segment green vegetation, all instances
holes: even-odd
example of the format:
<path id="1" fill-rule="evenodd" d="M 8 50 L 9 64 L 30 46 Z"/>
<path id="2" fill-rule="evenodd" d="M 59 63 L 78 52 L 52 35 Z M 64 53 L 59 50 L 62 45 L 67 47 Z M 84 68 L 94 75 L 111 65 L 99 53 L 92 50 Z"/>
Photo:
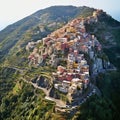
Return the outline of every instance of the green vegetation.
<path id="1" fill-rule="evenodd" d="M 120 108 L 120 106 L 119 102 L 120 98 L 119 94 L 120 90 L 120 82 L 119 78 L 120 80 L 120 75 L 118 71 L 117 72 L 115 71 L 111 72 L 106 73 L 108 74 L 99 74 L 99 76 L 97 78 L 97 86 L 100 88 L 103 95 L 105 97 L 111 101 L 113 103 L 116 108 L 118 115 L 120 111 L 119 112 Z"/>
<path id="2" fill-rule="evenodd" d="M 8 93 L 8 92 L 12 90 L 15 84 L 15 81 L 17 81 L 19 76 L 19 73 L 14 70 L 15 69 L 7 68 L 1 68 L 0 66 L 0 87 L 1 85 L 0 90 L 0 105 L 3 97 L 4 99 L 4 95 L 5 97 Z"/>
<path id="3" fill-rule="evenodd" d="M 2 99 L 1 106 L 1 119 L 10 120 L 8 119 L 21 120 L 39 120 L 47 120 L 50 115 L 51 117 L 51 113 L 54 109 L 54 103 L 47 101 L 43 99 L 44 97 L 44 93 L 41 91 L 36 89 L 32 86 L 21 81 L 20 80 L 18 84 L 18 81 L 17 83 L 13 89 Z"/>
<path id="4" fill-rule="evenodd" d="M 0 97 L 0 105 L 1 103 L 0 110 L 1 110 L 0 114 L 0 118 L 3 120 L 8 120 L 12 119 L 17 120 L 24 120 L 22 119 L 29 120 L 44 120 L 42 119 L 47 120 L 51 119 L 55 120 L 58 118 L 65 120 L 64 119 L 65 116 L 63 116 L 60 114 L 58 114 L 58 115 L 54 113 L 54 109 L 55 103 L 51 102 L 52 101 L 47 101 L 44 99 L 45 95 L 42 90 L 36 89 L 31 85 L 26 83 L 21 78 L 24 77 L 24 74 L 27 79 L 32 79 L 33 76 L 34 79 L 34 75 L 45 75 L 43 76 L 47 78 L 51 75 L 47 72 L 38 71 L 41 69 L 31 68 L 33 69 L 28 72 L 26 72 L 22 75 L 18 72 L 15 70 L 11 68 L 7 68 L 7 67 L 5 68 L 0 68 L 0 82 L 1 86 L 0 91 L 1 96 Z M 42 69 L 46 71 L 49 70 L 47 69 L 49 68 Z M 62 99 L 66 97 L 61 95 Z M 31 75 L 32 73 L 32 77 L 30 75 Z M 26 76 L 30 76 L 28 77 Z"/>
<path id="5" fill-rule="evenodd" d="M 4 61 L 4 66 L 13 66 L 11 67 L 15 66 L 13 67 L 24 68 L 22 69 L 27 68 L 28 68 L 28 56 L 29 54 L 25 49 L 24 47 L 23 49 L 15 51 L 17 52 L 15 53 L 11 56 L 12 55 L 7 56 Z"/>
<path id="6" fill-rule="evenodd" d="M 119 116 L 120 111 L 120 107 L 119 103 L 120 99 L 120 94 L 119 96 L 120 91 L 118 90 L 120 90 L 119 85 L 120 87 L 120 56 L 119 58 L 120 54 L 120 23 L 117 21 L 111 18 L 111 17 L 104 14 L 100 16 L 97 23 L 86 25 L 87 31 L 95 35 L 98 39 L 102 45 L 103 49 L 103 50 L 108 57 L 109 61 L 118 69 L 116 71 L 108 72 L 106 73 L 108 74 L 99 74 L 99 76 L 97 78 L 97 85 L 102 92 L 103 96 L 107 98 L 114 105 L 116 109 L 116 112 Z M 107 37 L 109 39 L 104 39 Z M 106 56 L 101 56 L 104 57 Z M 118 117 L 119 118 L 120 120 L 120 117 Z M 116 117 L 115 119 L 117 119 Z"/>
<path id="7" fill-rule="evenodd" d="M 92 16 L 93 12 L 95 9 L 91 8 L 90 10 L 88 7 L 85 7 L 81 8 L 81 14 L 80 16 L 78 12 L 78 17 L 82 17 L 85 18 L 89 16 Z"/>
<path id="8" fill-rule="evenodd" d="M 25 72 L 23 76 L 23 77 L 27 79 L 27 80 L 30 79 L 30 80 L 36 77 L 37 76 L 41 75 L 49 79 L 50 81 L 52 79 L 51 75 L 53 71 L 54 73 L 55 69 L 55 68 L 48 66 L 43 66 L 45 67 L 40 67 L 36 68 L 32 67 Z"/>
<path id="9" fill-rule="evenodd" d="M 87 102 L 82 105 L 79 109 L 80 111 L 76 113 L 76 114 L 72 120 L 111 120 L 116 119 L 114 120 L 119 120 L 119 115 L 118 117 L 115 109 L 115 108 L 109 100 L 104 98 L 100 98 L 96 96 L 92 96 L 91 98 L 87 100 Z"/>
<path id="10" fill-rule="evenodd" d="M 110 49 L 106 49 L 106 47 L 104 50 L 105 52 L 108 56 L 111 62 L 116 66 L 119 71 L 120 69 L 120 61 L 119 63 L 120 59 L 120 51 L 119 53 L 120 49 L 120 28 L 116 29 L 112 29 L 112 33 L 114 36 L 114 41 L 116 44 L 112 46 L 111 47 Z M 114 57 L 113 58 L 113 56 L 114 56 Z"/>

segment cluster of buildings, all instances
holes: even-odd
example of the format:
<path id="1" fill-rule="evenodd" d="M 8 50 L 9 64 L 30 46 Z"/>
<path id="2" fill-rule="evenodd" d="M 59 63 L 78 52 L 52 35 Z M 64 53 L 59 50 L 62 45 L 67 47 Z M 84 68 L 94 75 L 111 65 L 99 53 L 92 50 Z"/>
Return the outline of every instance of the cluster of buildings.
<path id="1" fill-rule="evenodd" d="M 68 54 L 67 63 L 66 67 L 60 66 L 57 67 L 57 72 L 55 73 L 53 73 L 53 75 L 55 79 L 54 84 L 55 82 L 54 86 L 55 88 L 64 93 L 68 93 L 73 94 L 78 92 L 79 90 L 79 93 L 82 93 L 84 89 L 86 89 L 88 86 L 90 81 L 89 78 L 89 64 L 88 66 L 87 62 L 84 57 L 84 54 L 79 54 L 77 55 L 75 50 L 75 52 Z"/>
<path id="2" fill-rule="evenodd" d="M 28 50 L 33 49 L 31 53 L 28 58 L 30 62 L 30 64 L 39 65 L 47 59 L 47 63 L 52 66 L 54 66 L 57 68 L 57 72 L 52 74 L 54 78 L 54 87 L 58 90 L 64 93 L 68 93 L 72 94 L 77 92 L 82 93 L 84 89 L 86 89 L 88 86 L 90 82 L 89 75 L 89 66 L 84 56 L 84 53 L 87 53 L 90 57 L 90 59 L 94 59 L 95 53 L 96 51 L 100 52 L 101 50 L 101 45 L 94 35 L 91 35 L 86 32 L 85 25 L 83 25 L 87 22 L 88 23 L 93 22 L 97 22 L 97 14 L 101 11 L 97 11 L 93 13 L 93 16 L 89 17 L 86 19 L 81 18 L 77 18 L 73 20 L 63 27 L 57 30 L 41 40 L 40 40 L 36 42 L 29 42 L 27 46 L 26 45 L 26 50 Z M 60 64 L 60 60 L 65 58 L 67 64 L 64 66 L 58 65 Z"/>

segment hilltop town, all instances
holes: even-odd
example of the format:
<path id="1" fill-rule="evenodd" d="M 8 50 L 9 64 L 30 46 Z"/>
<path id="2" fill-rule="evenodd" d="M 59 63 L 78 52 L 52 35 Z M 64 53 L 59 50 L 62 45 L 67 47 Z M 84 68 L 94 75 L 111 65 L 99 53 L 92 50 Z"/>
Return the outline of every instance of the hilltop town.
<path id="1" fill-rule="evenodd" d="M 120 61 L 120 22 L 114 19 L 104 11 L 84 6 L 77 7 L 75 6 L 51 6 L 51 7 L 40 10 L 25 18 L 10 25 L 0 32 L 0 81 L 0 118 L 3 120 L 15 119 L 16 120 L 76 120 L 98 120 L 120 120 L 119 114 L 120 110 L 119 102 L 120 100 L 119 94 L 120 86 Z"/>
<path id="2" fill-rule="evenodd" d="M 26 47 L 26 50 L 30 52 L 30 54 L 28 58 L 29 64 L 29 66 L 39 67 L 40 66 L 50 66 L 54 68 L 56 72 L 52 72 L 51 77 L 53 78 L 52 82 L 54 89 L 58 90 L 61 93 L 66 94 L 66 95 L 68 99 L 69 103 L 73 102 L 75 99 L 80 98 L 85 94 L 88 96 L 85 98 L 90 98 L 88 97 L 94 93 L 95 95 L 96 90 L 94 86 L 91 82 L 91 79 L 100 72 L 104 72 L 107 69 L 111 67 L 111 65 L 108 59 L 109 58 L 105 58 L 101 55 L 103 55 L 102 47 L 100 43 L 97 38 L 86 31 L 85 24 L 89 24 L 94 23 L 98 21 L 98 17 L 102 12 L 102 10 L 96 10 L 98 11 L 94 11 L 92 16 L 85 19 L 83 18 L 77 18 L 69 22 L 68 24 L 61 28 L 50 34 L 46 37 L 41 40 L 39 40 L 36 42 L 29 42 Z M 49 83 L 49 79 L 45 79 L 45 81 L 43 81 L 44 87 L 46 90 L 51 89 L 51 86 L 47 83 Z M 48 95 L 47 98 L 50 97 L 51 100 L 53 98 L 52 97 Z M 82 100 L 84 101 L 79 102 L 80 104 L 87 99 Z M 86 94 L 86 90 L 89 93 L 90 94 Z M 38 81 L 42 83 L 42 80 Z M 59 96 L 55 98 L 59 99 Z M 77 103 L 78 105 L 78 100 Z"/>

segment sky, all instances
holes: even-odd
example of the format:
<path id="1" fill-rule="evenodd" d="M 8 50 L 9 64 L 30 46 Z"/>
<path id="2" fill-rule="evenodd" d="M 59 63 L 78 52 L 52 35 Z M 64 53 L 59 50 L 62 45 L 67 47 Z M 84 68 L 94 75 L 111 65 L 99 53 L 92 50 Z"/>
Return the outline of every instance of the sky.
<path id="1" fill-rule="evenodd" d="M 119 21 L 120 21 L 120 0 L 0 0 L 0 30 L 1 30 L 6 27 L 6 26 L 11 24 L 29 15 L 30 15 L 35 12 L 41 9 L 48 8 L 46 7 L 57 5 L 66 5 L 81 6 L 85 6 L 92 7 L 100 9 L 103 9 L 105 11 L 114 18 Z"/>

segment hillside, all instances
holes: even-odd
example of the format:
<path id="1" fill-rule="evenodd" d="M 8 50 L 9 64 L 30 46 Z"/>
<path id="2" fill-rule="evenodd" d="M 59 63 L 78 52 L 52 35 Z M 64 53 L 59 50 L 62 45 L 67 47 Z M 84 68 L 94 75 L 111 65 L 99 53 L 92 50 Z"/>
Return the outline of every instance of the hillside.
<path id="1" fill-rule="evenodd" d="M 4 55 L 9 53 L 12 48 L 13 50 L 13 51 L 17 49 L 18 51 L 19 47 L 22 47 L 27 44 L 28 41 L 35 40 L 33 41 L 40 39 L 53 31 L 58 28 L 62 27 L 65 23 L 74 18 L 78 16 L 86 16 L 91 14 L 94 9 L 86 7 L 82 7 L 64 6 L 55 6 L 51 7 L 38 11 L 35 13 L 5 28 L 4 30 L 0 31 L 0 57 L 2 58 Z"/>
<path id="2" fill-rule="evenodd" d="M 1 104 L 0 108 L 1 110 L 0 115 L 1 119 L 6 120 L 13 119 L 17 120 L 18 119 L 29 119 L 54 120 L 60 119 L 63 120 L 76 120 L 82 119 L 86 120 L 91 119 L 110 120 L 115 119 L 115 120 L 119 119 L 119 114 L 120 110 L 119 101 L 120 100 L 119 93 L 119 88 L 120 84 L 119 80 L 120 76 L 119 52 L 120 46 L 120 38 L 119 34 L 120 28 L 120 23 L 112 18 L 111 16 L 107 15 L 104 11 L 86 7 L 60 6 L 55 6 L 38 11 L 30 16 L 21 20 L 14 24 L 9 26 L 0 32 L 0 50 L 1 48 L 0 81 L 1 85 L 0 90 L 0 104 Z M 90 72 L 90 82 L 100 91 L 101 95 L 93 95 L 82 103 L 78 104 L 78 108 L 70 112 L 66 109 L 66 114 L 60 112 L 55 112 L 55 103 L 45 99 L 45 94 L 47 94 L 44 88 L 45 86 L 49 87 L 46 89 L 52 88 L 54 84 L 52 82 L 53 77 L 52 74 L 53 72 L 57 74 L 58 67 L 59 65 L 64 66 L 60 69 L 66 69 L 64 68 L 70 64 L 66 60 L 69 54 L 69 50 L 66 48 L 61 51 L 60 45 L 61 37 L 65 36 L 64 40 L 68 39 L 68 43 L 73 47 L 73 50 L 77 50 L 72 46 L 74 41 L 70 39 L 76 39 L 79 34 L 82 39 L 81 43 L 82 47 L 78 47 L 81 56 L 85 63 L 87 61 L 90 68 L 85 69 Z M 90 57 L 88 53 L 84 53 L 86 50 L 81 48 L 84 48 L 86 44 L 84 41 L 88 42 L 89 39 L 91 45 L 91 39 L 95 40 L 96 48 L 91 48 L 92 51 L 89 51 L 95 53 L 94 57 Z M 51 89 L 51 96 L 55 98 L 59 99 L 65 102 L 69 102 L 66 94 L 63 94 L 57 90 Z M 69 27 L 69 24 L 75 23 L 80 24 L 80 28 L 76 25 L 78 27 Z M 34 59 L 35 55 L 40 58 L 43 62 L 39 62 Z M 94 76 L 91 76 L 96 72 L 98 76 L 93 80 Z M 43 87 L 42 92 L 36 85 L 36 84 Z M 77 86 L 77 91 L 80 92 L 81 88 Z M 44 58 L 46 51 L 49 56 Z M 78 62 L 74 61 L 77 62 L 73 65 L 75 69 Z M 109 62 L 112 67 L 106 66 Z M 54 50 L 55 57 L 51 54 Z M 48 41 L 51 44 L 43 44 Z M 110 68 L 117 68 L 111 71 Z M 84 24 L 79 21 L 84 20 Z M 94 70 L 92 66 L 97 66 Z M 76 104 L 74 101 L 71 105 Z M 80 29 L 82 33 L 78 33 Z M 85 38 L 86 34 L 89 37 Z M 40 80 L 45 82 L 40 83 Z M 82 53 L 85 57 L 83 59 Z M 60 40 L 58 43 L 55 41 Z M 85 92 L 90 90 L 86 89 Z M 87 32 L 84 34 L 85 30 Z M 58 61 L 56 65 L 56 61 Z"/>
<path id="3" fill-rule="evenodd" d="M 98 81 L 97 80 L 97 85 L 101 90 L 103 94 L 103 96 L 107 97 L 109 99 L 114 103 L 120 113 L 120 107 L 119 102 L 120 98 L 119 94 L 120 90 L 120 80 L 119 82 L 120 76 L 120 56 L 119 58 L 120 54 L 120 22 L 116 21 L 117 20 L 112 19 L 112 17 L 108 15 L 107 17 L 106 14 L 106 13 L 102 11 L 99 15 L 98 18 L 98 22 L 94 24 L 86 24 L 87 33 L 88 32 L 92 34 L 95 34 L 99 40 L 103 47 L 103 51 L 105 52 L 109 59 L 112 64 L 114 64 L 117 69 L 116 71 L 112 71 L 107 73 L 108 74 L 101 74 L 97 77 Z"/>

